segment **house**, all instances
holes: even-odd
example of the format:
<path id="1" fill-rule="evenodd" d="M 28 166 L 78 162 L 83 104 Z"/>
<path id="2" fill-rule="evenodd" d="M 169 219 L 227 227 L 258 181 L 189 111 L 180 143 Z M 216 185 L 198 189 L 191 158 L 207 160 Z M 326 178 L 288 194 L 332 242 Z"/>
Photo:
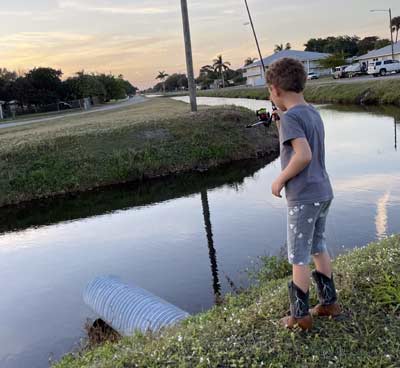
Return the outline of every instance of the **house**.
<path id="1" fill-rule="evenodd" d="M 299 60 L 303 63 L 305 68 L 308 73 L 314 72 L 320 75 L 330 75 L 330 69 L 323 68 L 319 65 L 319 61 L 330 56 L 330 54 L 315 52 L 291 50 L 284 50 L 276 53 L 263 59 L 266 68 L 268 68 L 273 62 L 282 58 L 293 58 Z M 265 85 L 265 75 L 262 69 L 261 61 L 257 61 L 249 65 L 243 67 L 244 71 L 243 76 L 247 78 L 247 85 L 252 86 L 261 86 Z"/>
<path id="2" fill-rule="evenodd" d="M 373 62 L 383 60 L 392 59 L 392 47 L 393 46 L 389 45 L 379 49 L 371 51 L 364 55 L 358 57 L 355 59 L 361 63 L 365 63 L 368 65 L 368 64 Z M 400 41 L 396 43 L 395 43 L 393 47 L 394 49 L 394 58 L 398 60 L 400 60 Z"/>

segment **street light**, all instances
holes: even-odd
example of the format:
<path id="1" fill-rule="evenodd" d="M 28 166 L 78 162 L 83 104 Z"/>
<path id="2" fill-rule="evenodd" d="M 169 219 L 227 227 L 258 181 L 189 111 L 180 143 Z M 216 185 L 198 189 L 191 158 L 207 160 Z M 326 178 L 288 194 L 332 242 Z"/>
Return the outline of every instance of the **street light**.
<path id="1" fill-rule="evenodd" d="M 394 61 L 394 45 L 393 40 L 392 23 L 392 19 L 391 8 L 387 9 L 374 9 L 369 11 L 372 12 L 388 12 L 389 14 L 390 26 L 391 44 L 392 54 L 392 58 Z"/>

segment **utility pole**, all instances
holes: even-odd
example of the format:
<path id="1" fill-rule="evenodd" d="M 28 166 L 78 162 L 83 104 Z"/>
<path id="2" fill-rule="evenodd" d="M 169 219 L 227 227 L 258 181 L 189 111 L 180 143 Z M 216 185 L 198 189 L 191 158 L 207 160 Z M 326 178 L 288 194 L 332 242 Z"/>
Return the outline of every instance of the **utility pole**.
<path id="1" fill-rule="evenodd" d="M 190 96 L 191 109 L 192 113 L 197 111 L 196 88 L 194 77 L 193 61 L 192 52 L 191 39 L 188 13 L 187 0 L 181 0 L 181 6 L 183 23 L 183 27 L 185 46 L 186 59 L 188 79 L 188 84 Z"/>
<path id="2" fill-rule="evenodd" d="M 392 21 L 392 17 L 391 8 L 389 8 L 389 12 L 390 26 L 391 42 L 392 56 L 392 60 L 394 60 L 394 47 L 393 34 Z"/>
<path id="3" fill-rule="evenodd" d="M 392 56 L 392 60 L 394 60 L 394 43 L 393 38 L 392 17 L 391 8 L 387 9 L 378 9 L 370 10 L 370 12 L 388 12 L 389 14 L 390 27 L 391 43 Z"/>
<path id="4" fill-rule="evenodd" d="M 253 21 L 250 10 L 248 5 L 247 0 L 244 0 L 249 19 L 253 33 L 255 40 L 257 48 L 259 54 L 260 60 L 263 70 L 264 74 L 266 70 L 259 44 Z"/>

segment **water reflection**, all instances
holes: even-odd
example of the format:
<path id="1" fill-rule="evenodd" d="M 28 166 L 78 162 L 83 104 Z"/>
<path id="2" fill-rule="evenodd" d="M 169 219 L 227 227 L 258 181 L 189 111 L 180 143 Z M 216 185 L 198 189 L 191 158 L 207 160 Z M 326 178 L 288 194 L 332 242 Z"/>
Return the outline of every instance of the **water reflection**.
<path id="1" fill-rule="evenodd" d="M 203 212 L 204 222 L 206 233 L 209 252 L 210 261 L 211 265 L 211 271 L 213 283 L 213 289 L 215 297 L 215 303 L 220 305 L 221 299 L 221 286 L 219 281 L 217 260 L 216 253 L 213 236 L 209 204 L 207 191 L 202 189 L 201 194 L 201 199 Z"/>
<path id="2" fill-rule="evenodd" d="M 18 206 L 11 206 L 0 209 L 0 234 L 13 231 L 17 231 L 75 220 L 93 217 L 133 208 L 138 208 L 192 195 L 206 189 L 210 190 L 225 185 L 232 186 L 238 188 L 246 177 L 250 177 L 277 157 L 276 154 L 261 159 L 253 160 L 247 160 L 204 172 L 191 173 L 155 180 L 141 184 L 137 183 L 116 186 L 95 191 L 50 199 L 35 201 Z"/>
<path id="3" fill-rule="evenodd" d="M 390 197 L 390 191 L 388 191 L 380 198 L 379 199 L 377 203 L 377 212 L 375 220 L 376 226 L 377 239 L 381 240 L 387 237 L 387 222 L 388 218 L 387 211 L 387 207 Z"/>
<path id="4" fill-rule="evenodd" d="M 397 152 L 397 125 L 399 125 L 400 127 L 400 119 L 398 120 L 397 121 L 395 117 L 394 119 L 394 129 L 395 145 L 395 149 Z"/>

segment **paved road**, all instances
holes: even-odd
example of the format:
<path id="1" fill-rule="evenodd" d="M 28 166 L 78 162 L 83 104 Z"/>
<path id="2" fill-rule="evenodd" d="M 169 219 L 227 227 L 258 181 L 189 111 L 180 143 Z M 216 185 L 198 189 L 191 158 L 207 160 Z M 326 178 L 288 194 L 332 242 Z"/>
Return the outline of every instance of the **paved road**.
<path id="1" fill-rule="evenodd" d="M 40 118 L 30 120 L 26 120 L 8 123 L 0 124 L 0 129 L 23 126 L 36 123 L 43 122 L 60 119 L 67 117 L 72 117 L 90 114 L 103 111 L 107 111 L 119 109 L 128 106 L 140 103 L 147 101 L 147 99 L 141 96 L 137 96 L 133 98 L 116 104 L 94 108 L 90 110 L 81 112 L 65 114 L 61 115 L 55 115 L 50 117 Z"/>

